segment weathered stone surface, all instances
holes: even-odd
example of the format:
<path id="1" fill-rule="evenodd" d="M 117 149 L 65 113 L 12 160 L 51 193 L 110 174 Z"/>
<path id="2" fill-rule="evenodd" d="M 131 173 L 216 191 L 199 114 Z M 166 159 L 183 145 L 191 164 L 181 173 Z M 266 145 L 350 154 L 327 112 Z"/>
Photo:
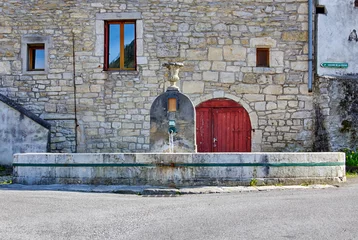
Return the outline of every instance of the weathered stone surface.
<path id="1" fill-rule="evenodd" d="M 204 50 L 187 50 L 186 55 L 187 59 L 190 60 L 206 60 L 207 58 L 207 54 L 208 54 L 206 49 Z"/>
<path id="2" fill-rule="evenodd" d="M 217 82 L 219 79 L 219 73 L 217 72 L 206 71 L 204 72 L 203 73 L 203 77 L 204 81 L 213 81 Z"/>
<path id="3" fill-rule="evenodd" d="M 234 61 L 244 61 L 246 58 L 246 48 L 239 46 L 231 45 L 233 46 L 224 46 L 223 51 L 223 55 L 225 60 Z"/>
<path id="4" fill-rule="evenodd" d="M 261 38 L 251 38 L 250 41 L 250 47 L 254 47 L 252 48 L 263 46 L 272 47 L 276 47 L 277 41 L 273 39 L 270 37 L 265 37 Z"/>
<path id="5" fill-rule="evenodd" d="M 235 91 L 237 94 L 241 94 L 243 93 L 248 94 L 252 94 L 259 93 L 260 89 L 259 85 L 247 84 L 238 84 L 240 85 L 235 85 L 231 86 L 231 90 Z"/>
<path id="6" fill-rule="evenodd" d="M 204 91 L 204 87 L 205 85 L 203 81 L 187 81 L 183 82 L 183 93 L 187 94 L 198 93 L 203 93 Z"/>
<path id="7" fill-rule="evenodd" d="M 308 37 L 308 32 L 306 31 L 290 31 L 288 32 L 283 32 L 282 35 L 282 40 L 285 41 L 307 41 Z"/>
<path id="8" fill-rule="evenodd" d="M 157 56 L 160 57 L 175 57 L 179 56 L 179 45 L 176 43 L 159 43 L 157 47 Z"/>
<path id="9" fill-rule="evenodd" d="M 142 185 L 163 186 L 224 185 L 232 185 L 249 184 L 252 179 L 258 178 L 269 184 L 275 183 L 300 184 L 309 182 L 340 183 L 346 180 L 344 161 L 344 153 L 243 153 L 217 154 L 214 159 L 212 154 L 198 154 L 194 153 L 174 154 L 149 153 L 145 154 L 125 153 L 120 154 L 97 153 L 93 154 L 46 154 L 40 155 L 26 154 L 17 154 L 14 159 L 16 163 L 50 164 L 66 163 L 70 165 L 56 172 L 56 167 L 44 168 L 38 168 L 35 172 L 31 168 L 19 166 L 14 169 L 17 174 L 14 178 L 14 183 L 21 184 L 43 184 L 74 183 L 108 185 Z M 270 166 L 270 171 L 266 171 L 267 167 L 262 165 L 257 167 L 246 166 L 238 168 L 234 167 L 221 167 L 219 172 L 216 168 L 208 167 L 204 170 L 202 166 L 196 167 L 179 166 L 179 164 L 211 164 L 216 163 L 230 164 L 237 163 L 255 164 L 266 163 L 271 164 L 284 163 L 288 166 Z M 134 166 L 129 168 L 113 167 L 109 171 L 102 164 L 112 164 L 125 163 Z M 81 168 L 70 166 L 75 163 L 93 165 L 86 167 L 89 171 L 85 171 Z M 312 163 L 323 165 L 317 168 Z M 295 166 L 295 164 L 302 164 L 306 167 Z M 276 141 L 276 137 L 271 137 L 272 141 Z M 327 166 L 327 162 L 331 164 L 335 166 Z M 99 173 L 94 176 L 93 172 Z M 137 165 L 142 162 L 142 166 Z"/>
<path id="10" fill-rule="evenodd" d="M 234 73 L 226 72 L 221 72 L 220 75 L 220 81 L 224 83 L 234 83 L 235 81 L 235 75 Z"/>
<path id="11" fill-rule="evenodd" d="M 277 95 L 282 94 L 283 90 L 282 86 L 280 85 L 270 85 L 263 89 L 263 93 L 268 94 Z"/>
<path id="12" fill-rule="evenodd" d="M 209 47 L 208 59 L 211 60 L 221 60 L 223 59 L 222 52 L 222 48 L 217 48 Z"/>
<path id="13" fill-rule="evenodd" d="M 0 62 L 0 74 L 10 74 L 11 72 L 11 67 L 10 62 Z"/>

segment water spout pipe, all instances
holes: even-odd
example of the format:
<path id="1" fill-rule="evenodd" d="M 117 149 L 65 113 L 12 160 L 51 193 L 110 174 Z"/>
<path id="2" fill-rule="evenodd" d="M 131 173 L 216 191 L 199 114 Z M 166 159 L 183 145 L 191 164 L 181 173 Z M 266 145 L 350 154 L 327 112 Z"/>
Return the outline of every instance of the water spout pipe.
<path id="1" fill-rule="evenodd" d="M 308 92 L 312 92 L 312 88 L 313 68 L 313 50 L 312 52 L 313 44 L 313 36 L 312 30 L 313 32 L 313 20 L 312 16 L 313 12 L 313 4 L 312 0 L 308 0 Z"/>

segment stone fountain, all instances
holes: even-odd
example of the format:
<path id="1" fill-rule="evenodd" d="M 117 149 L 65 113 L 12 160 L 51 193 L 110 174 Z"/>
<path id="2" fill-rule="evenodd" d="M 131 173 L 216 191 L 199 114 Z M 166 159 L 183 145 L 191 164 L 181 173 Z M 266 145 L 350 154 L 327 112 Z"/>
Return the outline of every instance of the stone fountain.
<path id="1" fill-rule="evenodd" d="M 190 99 L 185 95 L 181 93 L 177 83 L 179 80 L 179 70 L 185 65 L 182 63 L 171 62 L 163 64 L 169 71 L 169 75 L 168 79 L 170 85 L 165 92 L 156 98 L 151 107 L 150 114 L 150 148 L 151 152 L 177 152 L 175 153 L 184 152 L 196 152 L 195 133 L 196 133 L 195 122 L 195 109 Z"/>

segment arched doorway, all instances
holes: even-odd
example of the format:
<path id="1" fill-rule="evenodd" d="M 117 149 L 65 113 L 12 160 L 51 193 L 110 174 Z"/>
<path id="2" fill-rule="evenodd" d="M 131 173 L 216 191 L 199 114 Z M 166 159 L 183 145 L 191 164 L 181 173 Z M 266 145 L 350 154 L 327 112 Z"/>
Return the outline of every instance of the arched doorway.
<path id="1" fill-rule="evenodd" d="M 251 134 L 252 130 L 249 116 L 246 110 L 238 103 L 232 100 L 224 98 L 215 99 L 209 100 L 200 104 L 196 107 L 196 130 L 197 146 L 198 152 L 251 152 Z"/>

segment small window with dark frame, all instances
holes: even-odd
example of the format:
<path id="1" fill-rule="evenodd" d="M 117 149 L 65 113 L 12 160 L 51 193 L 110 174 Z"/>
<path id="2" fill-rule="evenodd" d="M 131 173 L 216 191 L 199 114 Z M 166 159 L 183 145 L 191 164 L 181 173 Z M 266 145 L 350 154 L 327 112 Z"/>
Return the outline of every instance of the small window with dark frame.
<path id="1" fill-rule="evenodd" d="M 136 70 L 136 32 L 136 28 L 135 21 L 106 21 L 105 24 L 105 59 L 104 70 L 127 70 L 132 71 Z"/>
<path id="2" fill-rule="evenodd" d="M 358 0 L 355 0 L 354 5 L 356 7 L 358 7 Z"/>
<path id="3" fill-rule="evenodd" d="M 316 5 L 316 14 L 326 14 L 326 11 L 325 6 L 318 5 L 317 7 Z"/>
<path id="4" fill-rule="evenodd" d="M 44 71 L 45 67 L 45 46 L 42 42 L 42 44 L 28 44 L 28 71 Z"/>
<path id="5" fill-rule="evenodd" d="M 259 67 L 268 67 L 270 66 L 269 57 L 269 48 L 257 48 L 256 51 L 256 66 Z"/>

